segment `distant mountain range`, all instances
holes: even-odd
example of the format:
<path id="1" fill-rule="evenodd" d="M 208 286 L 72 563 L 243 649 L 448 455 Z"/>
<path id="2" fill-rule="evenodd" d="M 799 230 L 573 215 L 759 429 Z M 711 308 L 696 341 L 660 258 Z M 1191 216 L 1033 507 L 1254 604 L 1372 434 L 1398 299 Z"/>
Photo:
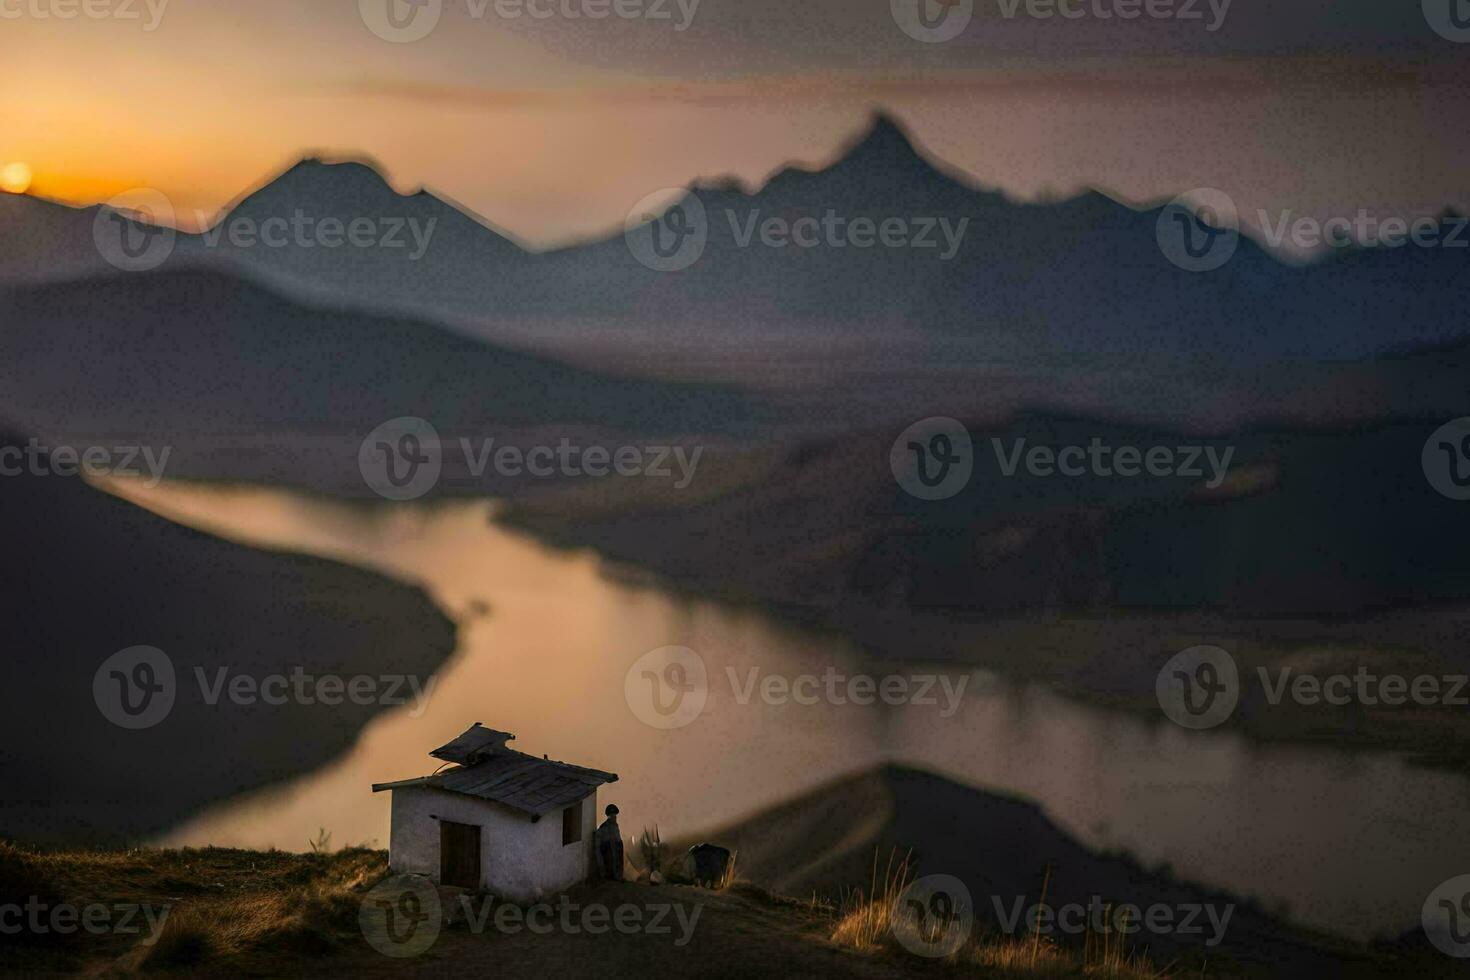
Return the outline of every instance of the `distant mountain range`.
<path id="1" fill-rule="evenodd" d="M 1234 616 L 1359 615 L 1416 602 L 1461 602 L 1470 592 L 1453 552 L 1462 510 L 1428 488 L 1418 458 L 1429 431 L 1470 408 L 1464 249 L 1354 249 L 1302 268 L 1282 263 L 1245 238 L 1223 268 L 1191 274 L 1168 261 L 1154 236 L 1161 210 L 1137 211 L 1093 192 L 1058 204 L 1015 204 L 929 162 L 892 120 L 882 117 L 835 165 L 816 171 L 785 169 L 752 194 L 721 181 L 696 187 L 709 239 L 688 269 L 661 273 L 641 263 L 623 236 L 535 255 L 432 194 L 398 195 L 368 166 L 304 162 L 240 202 L 214 236 L 181 236 L 161 269 L 124 273 L 106 266 L 92 236 L 98 209 L 74 210 L 24 197 L 0 198 L 0 375 L 12 419 L 41 435 L 133 433 L 177 448 L 173 475 L 260 480 L 363 494 L 356 449 L 372 428 L 398 415 L 429 418 L 443 436 L 551 441 L 566 436 L 699 441 L 711 445 L 696 487 L 671 497 L 643 481 L 602 480 L 512 508 L 508 517 L 546 535 L 650 568 L 693 589 L 815 611 L 852 629 L 855 610 L 900 606 L 998 614 L 1036 610 L 1207 609 Z M 972 420 L 975 437 L 1086 444 L 1094 436 L 1141 447 L 1203 440 L 1236 447 L 1242 482 L 1205 495 L 1183 482 L 1019 479 L 983 482 L 943 504 L 916 507 L 886 469 L 889 442 L 914 418 L 939 414 Z M 934 219 L 936 248 L 764 247 L 749 220 L 821 218 L 829 212 L 851 220 Z M 398 238 L 401 247 L 240 246 L 236 231 L 297 219 Z M 664 354 L 679 346 L 748 357 L 755 371 L 742 386 L 681 379 Z M 780 377 L 792 337 L 847 373 L 839 378 Z M 526 484 L 450 475 L 441 490 L 510 496 Z M 599 343 L 636 353 L 609 367 L 584 352 Z M 574 365 L 545 353 L 584 349 Z"/>
<path id="2" fill-rule="evenodd" d="M 722 386 L 636 380 L 575 368 L 541 356 L 496 347 L 418 320 L 307 306 L 225 271 L 199 269 L 132 273 L 0 290 L 0 377 L 7 416 L 30 431 L 55 438 L 129 435 L 176 448 L 174 474 L 362 487 L 355 462 L 359 444 L 376 426 L 402 415 L 430 420 L 443 439 L 536 438 L 625 434 L 642 438 L 736 432 L 755 424 L 764 413 L 744 395 Z"/>
<path id="3" fill-rule="evenodd" d="M 905 338 L 899 357 L 912 363 L 953 363 L 955 357 L 986 362 L 1063 363 L 1076 357 L 1184 358 L 1221 371 L 1252 371 L 1279 358 L 1350 358 L 1443 343 L 1467 336 L 1469 248 L 1352 248 L 1302 267 L 1285 263 L 1245 237 L 1222 269 L 1188 272 L 1167 260 L 1155 235 L 1163 208 L 1134 209 L 1093 191 L 1060 203 L 1016 203 L 927 158 L 892 119 L 881 115 L 836 163 L 822 170 L 785 169 L 751 193 L 724 179 L 693 184 L 709 236 L 696 262 L 679 272 L 658 272 L 639 263 L 621 232 L 582 245 L 533 254 L 454 205 L 425 192 L 401 196 L 367 165 L 304 161 L 238 203 L 220 226 L 204 236 L 180 235 L 167 266 L 223 265 L 256 275 L 299 296 L 339 305 L 433 317 L 493 339 L 565 351 L 609 333 L 644 350 L 701 343 L 726 348 L 806 340 L 834 346 L 834 357 L 880 338 Z M 64 278 L 103 268 L 91 236 L 97 209 L 76 210 L 27 198 L 0 199 L 0 281 Z M 900 220 L 890 241 L 857 248 L 842 229 L 835 243 L 809 223 L 800 238 L 819 233 L 825 245 L 762 245 L 761 222 L 830 216 L 842 222 Z M 314 233 L 324 218 L 336 219 L 337 238 L 357 220 L 366 246 L 303 244 L 280 223 L 300 217 Z M 282 247 L 237 241 L 237 229 L 260 229 L 273 218 Z"/>

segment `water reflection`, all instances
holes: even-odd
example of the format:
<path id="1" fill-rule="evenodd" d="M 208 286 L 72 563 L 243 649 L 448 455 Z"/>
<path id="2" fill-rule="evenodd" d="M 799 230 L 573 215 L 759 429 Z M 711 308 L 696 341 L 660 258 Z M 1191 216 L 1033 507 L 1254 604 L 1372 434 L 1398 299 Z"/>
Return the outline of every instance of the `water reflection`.
<path id="1" fill-rule="evenodd" d="M 934 705 L 871 706 L 739 700 L 752 667 L 767 675 L 882 673 L 849 644 L 779 625 L 766 617 L 614 582 L 593 554 L 556 552 L 489 522 L 488 504 L 459 502 L 410 507 L 354 505 L 264 489 L 122 484 L 113 490 L 172 519 L 247 543 L 332 557 L 422 585 L 461 625 L 461 647 L 440 673 L 426 712 L 415 718 L 405 708 L 385 714 L 365 729 L 352 753 L 332 766 L 247 798 L 225 801 L 168 834 L 163 843 L 300 848 L 323 826 L 338 844 L 387 840 L 388 800 L 369 791 L 372 783 L 422 774 L 433 768 L 426 751 L 476 721 L 518 734 L 517 749 L 620 773 L 602 795 L 618 803 L 631 830 L 657 822 L 667 836 L 709 829 L 885 759 L 920 765 L 965 782 L 1035 798 L 1053 820 L 1092 846 L 1129 850 L 1149 864 L 1167 862 L 1188 877 L 1256 896 L 1304 923 L 1344 933 L 1414 929 L 1422 898 L 1450 873 L 1470 869 L 1470 780 L 1416 769 L 1390 756 L 1258 747 L 1230 735 L 1203 735 L 1083 706 L 1038 688 L 1016 689 L 980 672 L 970 678 L 958 711 L 946 718 L 942 694 Z M 690 725 L 665 731 L 641 722 L 624 697 L 628 668 L 649 651 L 672 643 L 698 650 L 709 672 L 709 701 Z"/>

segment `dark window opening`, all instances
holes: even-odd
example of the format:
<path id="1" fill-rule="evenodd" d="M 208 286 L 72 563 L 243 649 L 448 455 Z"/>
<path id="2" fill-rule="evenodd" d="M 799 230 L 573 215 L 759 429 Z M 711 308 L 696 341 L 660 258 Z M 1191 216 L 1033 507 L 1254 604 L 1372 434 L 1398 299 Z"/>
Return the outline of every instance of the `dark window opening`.
<path id="1" fill-rule="evenodd" d="M 563 810 L 563 835 L 563 846 L 581 841 L 583 836 L 582 819 L 582 803 L 579 802 Z"/>

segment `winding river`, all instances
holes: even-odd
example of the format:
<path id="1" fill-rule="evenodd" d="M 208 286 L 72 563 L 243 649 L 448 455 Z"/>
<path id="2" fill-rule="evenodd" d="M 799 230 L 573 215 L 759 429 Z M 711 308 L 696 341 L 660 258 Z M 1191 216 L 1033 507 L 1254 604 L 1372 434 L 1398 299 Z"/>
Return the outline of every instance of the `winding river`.
<path id="1" fill-rule="evenodd" d="M 617 581 L 594 554 L 555 551 L 493 523 L 493 506 L 483 501 L 409 505 L 351 504 L 277 490 L 164 483 L 151 491 L 135 484 L 114 485 L 113 492 L 181 523 L 255 546 L 322 555 L 421 585 L 461 627 L 460 647 L 440 671 L 424 710 L 392 708 L 363 730 L 352 752 L 329 766 L 244 798 L 224 800 L 168 833 L 162 844 L 303 848 L 322 826 L 335 843 L 387 842 L 388 799 L 370 784 L 432 772 L 428 751 L 477 721 L 517 734 L 513 748 L 620 773 L 602 797 L 620 804 L 626 828 L 658 823 L 666 836 L 699 833 L 886 760 L 921 766 L 970 784 L 1039 801 L 1052 820 L 1092 847 L 1129 850 L 1148 865 L 1168 861 L 1180 875 L 1250 895 L 1301 923 L 1348 935 L 1415 929 L 1424 897 L 1447 876 L 1470 871 L 1470 779 L 1411 767 L 1394 756 L 1254 745 L 1231 734 L 1201 734 L 1089 707 L 1034 687 L 1015 687 L 979 670 L 968 677 L 956 710 L 937 685 L 928 703 L 866 705 L 746 693 L 751 678 L 878 674 L 850 644 L 781 625 L 768 617 Z M 682 728 L 650 726 L 625 680 L 646 653 L 672 645 L 694 649 L 708 668 L 708 697 L 701 712 Z M 962 680 L 946 667 L 951 690 Z"/>

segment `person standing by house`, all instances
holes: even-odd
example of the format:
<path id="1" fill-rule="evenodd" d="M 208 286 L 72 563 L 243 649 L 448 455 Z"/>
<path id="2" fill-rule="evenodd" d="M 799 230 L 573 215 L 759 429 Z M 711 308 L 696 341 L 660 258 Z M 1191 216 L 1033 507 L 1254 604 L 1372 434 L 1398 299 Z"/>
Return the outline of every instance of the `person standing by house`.
<path id="1" fill-rule="evenodd" d="M 610 880 L 623 880 L 624 860 L 624 849 L 617 817 L 619 810 L 616 805 L 610 804 L 605 809 L 606 819 L 597 829 L 594 836 L 597 866 L 601 877 Z"/>

